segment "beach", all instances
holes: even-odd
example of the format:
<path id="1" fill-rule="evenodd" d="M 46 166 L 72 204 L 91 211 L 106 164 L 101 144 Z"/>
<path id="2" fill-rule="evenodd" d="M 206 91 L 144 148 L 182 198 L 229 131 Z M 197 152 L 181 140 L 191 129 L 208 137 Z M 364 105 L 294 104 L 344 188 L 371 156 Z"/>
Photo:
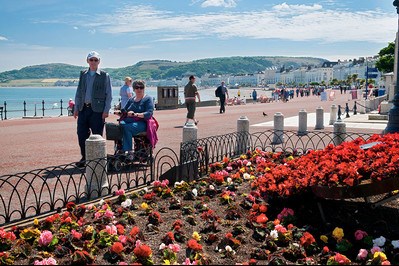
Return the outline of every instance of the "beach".
<path id="1" fill-rule="evenodd" d="M 60 117 L 50 117 L 31 119 L 13 119 L 0 121 L 0 162 L 0 175 L 13 174 L 36 169 L 71 163 L 79 160 L 80 156 L 76 131 L 76 120 L 72 117 L 62 116 Z M 352 109 L 354 101 L 349 99 L 349 94 L 341 94 L 337 91 L 334 101 L 321 101 L 319 96 L 299 97 L 285 103 L 281 102 L 261 103 L 241 105 L 227 106 L 224 114 L 219 114 L 219 106 L 215 105 L 197 108 L 196 117 L 199 121 L 197 137 L 202 138 L 234 132 L 237 130 L 237 120 L 242 116 L 248 117 L 251 133 L 274 128 L 272 123 L 261 124 L 273 121 L 274 113 L 281 112 L 286 119 L 296 117 L 301 109 L 305 109 L 309 113 L 314 113 L 317 107 L 322 107 L 326 113 L 330 112 L 331 104 L 340 105 L 344 107 L 347 102 Z M 180 144 L 182 140 L 183 126 L 186 119 L 186 108 L 167 110 L 157 110 L 153 113 L 160 125 L 158 132 L 159 141 L 154 151 L 155 153 L 163 147 L 170 147 L 178 153 Z M 367 127 L 347 128 L 347 132 L 372 133 L 381 133 L 381 129 L 371 125 Z M 107 150 L 108 154 L 113 154 L 113 141 L 107 141 Z M 105 121 L 109 122 L 116 122 L 117 117 L 111 114 Z M 291 124 L 284 128 L 294 130 L 298 127 Z M 230 97 L 236 96 L 236 90 L 230 90 Z M 249 94 L 249 90 L 241 90 L 241 95 Z M 326 127 L 324 131 L 332 131 L 333 127 Z M 307 130 L 313 130 L 314 126 L 309 124 Z M 207 91 L 214 93 L 214 88 Z M 328 120 L 323 122 L 328 125 Z"/>

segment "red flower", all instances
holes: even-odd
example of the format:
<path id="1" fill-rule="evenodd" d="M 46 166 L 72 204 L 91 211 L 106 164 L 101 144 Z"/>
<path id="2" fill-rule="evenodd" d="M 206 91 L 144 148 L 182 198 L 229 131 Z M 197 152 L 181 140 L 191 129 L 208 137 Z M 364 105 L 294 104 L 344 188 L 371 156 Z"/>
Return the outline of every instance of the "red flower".
<path id="1" fill-rule="evenodd" d="M 118 235 L 123 235 L 125 233 L 125 229 L 123 225 L 119 224 L 116 225 Z"/>
<path id="2" fill-rule="evenodd" d="M 188 248 L 189 248 L 195 251 L 202 251 L 202 247 L 203 248 L 201 244 L 200 244 L 194 239 L 190 239 L 187 244 Z"/>
<path id="3" fill-rule="evenodd" d="M 68 211 L 72 211 L 76 206 L 77 205 L 73 202 L 69 202 L 66 204 L 66 208 Z"/>
<path id="4" fill-rule="evenodd" d="M 148 246 L 144 244 L 140 244 L 139 246 L 135 247 L 133 251 L 135 256 L 139 258 L 149 258 L 151 256 L 152 252 L 151 248 Z"/>
<path id="5" fill-rule="evenodd" d="M 137 237 L 137 236 L 140 232 L 140 231 L 139 227 L 136 226 L 132 228 L 130 232 L 130 236 L 133 238 Z"/>
<path id="6" fill-rule="evenodd" d="M 267 216 L 263 213 L 261 214 L 260 215 L 256 217 L 256 222 L 259 224 L 263 224 L 267 222 L 268 220 Z"/>
<path id="7" fill-rule="evenodd" d="M 313 235 L 308 232 L 305 232 L 301 238 L 300 237 L 300 242 L 302 246 L 306 247 L 314 243 L 315 241 L 315 237 L 314 239 Z"/>
<path id="8" fill-rule="evenodd" d="M 112 252 L 119 255 L 123 252 L 124 248 L 122 244 L 122 243 L 119 242 L 115 242 L 111 247 L 111 252 Z"/>

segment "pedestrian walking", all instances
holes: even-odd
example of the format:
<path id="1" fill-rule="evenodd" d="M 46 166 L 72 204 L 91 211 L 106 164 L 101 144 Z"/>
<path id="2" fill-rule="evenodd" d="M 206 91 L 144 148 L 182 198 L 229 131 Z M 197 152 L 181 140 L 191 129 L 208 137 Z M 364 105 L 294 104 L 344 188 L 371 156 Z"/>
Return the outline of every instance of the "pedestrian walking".
<path id="1" fill-rule="evenodd" d="M 198 91 L 198 89 L 195 83 L 195 78 L 192 74 L 189 78 L 189 82 L 187 84 L 184 89 L 184 94 L 186 107 L 187 109 L 186 124 L 190 121 L 188 120 L 193 120 L 195 124 L 196 125 L 197 125 L 199 121 L 195 119 L 196 102 L 196 98 L 198 98 L 198 102 L 200 102 L 200 95 Z"/>
<path id="2" fill-rule="evenodd" d="M 253 103 L 255 104 L 257 101 L 257 93 L 255 89 L 254 89 L 252 93 Z"/>
<path id="3" fill-rule="evenodd" d="M 85 141 L 92 134 L 102 135 L 105 121 L 109 114 L 111 108 L 112 96 L 112 89 L 109 74 L 99 69 L 100 60 L 100 56 L 96 51 L 92 51 L 87 55 L 86 62 L 89 64 L 89 68 L 81 72 L 75 98 L 74 118 L 77 119 L 77 132 L 81 155 L 80 161 L 76 163 L 76 166 L 81 167 L 85 167 Z"/>
<path id="4" fill-rule="evenodd" d="M 220 86 L 218 86 L 215 92 L 215 94 L 220 100 L 220 113 L 225 113 L 225 107 L 226 99 L 230 98 L 229 97 L 228 90 L 226 86 L 224 81 L 222 81 Z"/>

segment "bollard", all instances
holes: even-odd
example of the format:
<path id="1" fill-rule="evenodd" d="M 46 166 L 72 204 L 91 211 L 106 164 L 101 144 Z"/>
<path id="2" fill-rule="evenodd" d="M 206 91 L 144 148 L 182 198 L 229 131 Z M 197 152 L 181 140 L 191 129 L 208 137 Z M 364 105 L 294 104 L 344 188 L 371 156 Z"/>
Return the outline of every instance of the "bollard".
<path id="1" fill-rule="evenodd" d="M 317 109 L 316 107 L 316 121 L 315 130 L 325 129 L 324 128 L 324 111 L 322 107 L 318 107 Z"/>
<path id="2" fill-rule="evenodd" d="M 342 112 L 341 111 L 341 105 L 338 105 L 338 110 L 337 114 L 338 118 L 337 116 L 337 121 L 340 121 L 341 119 Z"/>
<path id="3" fill-rule="evenodd" d="M 86 189 L 87 197 L 90 199 L 101 197 L 110 193 L 109 192 L 106 165 L 107 162 L 106 157 L 106 141 L 101 135 L 93 134 L 85 141 L 86 153 L 86 179 L 87 177 Z"/>
<path id="4" fill-rule="evenodd" d="M 242 154 L 246 153 L 249 148 L 249 119 L 245 116 L 240 116 L 240 117 L 237 121 L 237 137 L 236 139 L 237 143 L 236 150 L 235 154 Z"/>
<path id="5" fill-rule="evenodd" d="M 350 117 L 349 112 L 349 107 L 347 102 L 346 105 L 345 110 L 346 114 L 346 118 L 349 118 Z"/>
<path id="6" fill-rule="evenodd" d="M 331 106 L 330 117 L 329 125 L 333 125 L 337 118 L 337 106 L 334 104 Z"/>
<path id="7" fill-rule="evenodd" d="M 61 98 L 60 103 L 60 109 L 61 113 L 60 116 L 63 116 L 63 105 L 62 107 L 63 102 Z"/>
<path id="8" fill-rule="evenodd" d="M 35 103 L 34 116 L 35 118 L 37 115 L 37 110 L 36 103 Z"/>
<path id="9" fill-rule="evenodd" d="M 283 133 L 284 127 L 284 116 L 281 112 L 277 112 L 274 116 L 274 133 L 273 140 L 272 144 L 282 144 L 284 141 L 284 137 Z"/>
<path id="10" fill-rule="evenodd" d="M 298 130 L 297 135 L 300 136 L 306 135 L 308 134 L 307 129 L 307 111 L 305 109 L 301 109 L 298 114 Z"/>
<path id="11" fill-rule="evenodd" d="M 346 138 L 346 124 L 340 119 L 339 119 L 334 123 L 333 142 L 335 146 L 337 146 L 344 142 Z"/>
<path id="12" fill-rule="evenodd" d="M 186 142 L 193 141 L 197 140 L 197 133 L 198 129 L 196 125 L 192 122 L 188 122 L 183 128 L 183 142 Z"/>

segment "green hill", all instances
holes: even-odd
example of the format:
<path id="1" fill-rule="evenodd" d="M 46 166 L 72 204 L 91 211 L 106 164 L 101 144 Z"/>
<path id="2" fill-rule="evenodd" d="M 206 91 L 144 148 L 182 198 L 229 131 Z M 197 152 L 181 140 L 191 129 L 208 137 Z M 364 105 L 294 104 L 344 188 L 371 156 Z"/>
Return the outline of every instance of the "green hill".
<path id="1" fill-rule="evenodd" d="M 122 79 L 126 76 L 131 76 L 137 79 L 156 79 L 179 78 L 189 74 L 200 76 L 207 73 L 220 74 L 233 74 L 254 73 L 273 66 L 280 67 L 284 66 L 286 68 L 312 65 L 317 67 L 327 60 L 319 58 L 306 57 L 256 56 L 254 57 L 232 57 L 212 58 L 196 60 L 188 62 L 180 62 L 164 60 L 160 60 L 140 61 L 134 65 L 121 68 L 107 68 L 103 70 L 108 72 L 113 79 Z M 8 71 L 0 73 L 0 83 L 7 83 L 14 80 L 31 79 L 51 79 L 55 78 L 62 79 L 78 79 L 80 70 L 87 68 L 84 66 L 78 66 L 56 63 L 24 67 L 24 69 Z"/>

